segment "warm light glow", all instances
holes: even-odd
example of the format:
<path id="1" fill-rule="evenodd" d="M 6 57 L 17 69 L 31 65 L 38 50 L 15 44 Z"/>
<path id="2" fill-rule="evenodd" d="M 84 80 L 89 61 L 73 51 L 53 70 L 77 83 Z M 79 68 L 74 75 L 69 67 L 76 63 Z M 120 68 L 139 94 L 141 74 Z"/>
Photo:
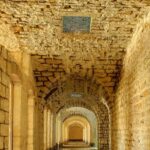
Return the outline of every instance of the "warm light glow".
<path id="1" fill-rule="evenodd" d="M 91 141 L 91 137 L 90 139 L 91 133 L 91 128 L 89 123 L 84 117 L 78 116 L 73 116 L 69 118 L 64 121 L 62 127 L 62 139 L 63 137 L 62 141 L 65 142 L 71 140 L 79 140 L 79 139 L 84 141 L 85 142 L 90 143 Z M 69 138 L 71 137 L 72 139 Z"/>

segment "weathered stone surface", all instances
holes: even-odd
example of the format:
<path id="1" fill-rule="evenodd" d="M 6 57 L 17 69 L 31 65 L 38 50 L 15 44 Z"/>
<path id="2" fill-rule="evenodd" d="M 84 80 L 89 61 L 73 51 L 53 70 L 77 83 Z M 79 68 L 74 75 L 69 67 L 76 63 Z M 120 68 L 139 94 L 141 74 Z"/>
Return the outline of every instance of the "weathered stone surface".
<path id="1" fill-rule="evenodd" d="M 0 137 L 0 149 L 3 149 L 4 147 L 4 138 Z"/>
<path id="2" fill-rule="evenodd" d="M 0 3 L 0 150 L 8 150 L 8 143 L 9 136 L 8 128 L 13 124 L 13 149 L 30 150 L 37 150 L 48 149 L 52 147 L 56 144 L 54 139 L 54 143 L 49 143 L 50 135 L 45 135 L 47 130 L 44 123 L 50 120 L 44 118 L 45 107 L 53 114 L 48 117 L 54 117 L 51 121 L 53 128 L 48 128 L 55 135 L 55 128 L 56 114 L 63 108 L 75 107 L 79 106 L 93 111 L 98 121 L 98 129 L 97 127 L 99 150 L 110 150 L 110 144 L 109 138 L 111 137 L 111 146 L 112 150 L 149 150 L 150 145 L 149 138 L 150 140 L 149 127 L 150 123 L 149 98 L 150 98 L 149 91 L 149 72 L 150 68 L 149 53 L 149 34 L 149 16 L 141 22 L 131 41 L 131 39 L 137 23 L 149 10 L 150 0 L 108 0 L 71 0 L 1 0 Z M 63 16 L 87 16 L 91 17 L 91 29 L 89 33 L 83 33 L 79 32 L 73 33 L 69 33 L 63 32 Z M 70 96 L 73 92 L 74 93 L 83 95 L 79 98 Z M 10 101 L 13 101 L 13 111 L 10 111 Z M 15 86 L 10 89 L 10 82 Z M 12 119 L 10 113 L 14 113 Z M 15 93 L 13 88 L 17 89 Z M 48 138 L 45 143 L 45 137 Z M 44 148 L 45 144 L 48 147 Z M 120 77 L 121 68 L 122 72 Z"/>
<path id="3" fill-rule="evenodd" d="M 105 0 L 91 1 L 92 2 L 84 1 L 80 2 L 76 0 L 72 1 L 47 1 L 49 0 L 41 1 L 29 1 L 0 1 L 1 15 L 1 21 L 8 23 L 12 31 L 16 37 L 20 48 L 33 54 L 39 54 L 32 56 L 37 58 L 34 61 L 34 69 L 39 75 L 39 71 L 44 71 L 59 72 L 63 72 L 56 77 L 45 78 L 44 73 L 36 77 L 37 81 L 42 82 L 40 81 L 56 84 L 60 79 L 64 78 L 63 73 L 68 74 L 72 74 L 77 73 L 84 77 L 87 76 L 91 78 L 96 78 L 97 82 L 101 82 L 105 77 L 111 77 L 111 82 L 104 85 L 107 91 L 109 91 L 107 87 L 112 87 L 113 92 L 118 81 L 117 79 L 122 65 L 122 60 L 124 56 L 127 45 L 129 42 L 136 24 L 141 17 L 148 11 L 149 1 L 136 2 L 135 0 L 122 2 L 120 1 L 112 1 L 106 2 Z M 73 16 L 90 16 L 92 20 L 91 27 L 91 32 L 87 34 L 77 33 L 79 34 L 71 34 L 63 33 L 63 16 L 68 15 Z M 99 66 L 101 66 L 104 73 L 99 74 L 100 77 L 97 80 L 97 75 L 95 75 L 95 69 Z M 76 68 L 76 65 L 80 65 L 82 68 Z M 58 56 L 59 58 L 57 63 Z"/>
<path id="4" fill-rule="evenodd" d="M 149 126 L 150 118 L 150 100 L 149 102 L 150 96 L 150 82 L 149 78 L 150 72 L 150 43 L 150 13 L 144 20 L 140 22 L 134 35 L 131 43 L 128 49 L 126 57 L 125 57 L 123 70 L 121 75 L 121 79 L 118 90 L 117 89 L 115 104 L 112 112 L 112 132 L 113 130 L 112 143 L 113 143 L 112 148 L 113 150 L 120 149 L 131 149 L 135 150 L 140 149 L 148 150 L 150 146 L 150 140 L 149 142 L 150 136 L 149 132 L 150 130 Z"/>
<path id="5" fill-rule="evenodd" d="M 4 136 L 8 136 L 8 125 L 4 124 L 1 124 L 0 127 L 0 135 L 6 137 Z"/>
<path id="6" fill-rule="evenodd" d="M 4 123 L 5 119 L 5 112 L 0 110 L 0 123 Z"/>

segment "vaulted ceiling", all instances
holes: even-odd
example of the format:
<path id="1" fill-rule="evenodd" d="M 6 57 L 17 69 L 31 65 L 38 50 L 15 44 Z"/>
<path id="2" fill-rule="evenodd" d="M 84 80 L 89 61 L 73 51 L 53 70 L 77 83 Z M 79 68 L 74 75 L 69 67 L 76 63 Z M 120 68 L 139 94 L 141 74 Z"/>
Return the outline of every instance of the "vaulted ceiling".
<path id="1" fill-rule="evenodd" d="M 19 43 L 19 47 L 22 51 L 26 51 L 32 55 L 34 75 L 39 91 L 39 96 L 44 98 L 56 91 L 62 84 L 70 79 L 75 80 L 78 86 L 81 80 L 85 82 L 86 81 L 96 85 L 97 87 L 102 86 L 105 92 L 112 95 L 118 83 L 123 60 L 126 52 L 126 49 L 130 41 L 136 25 L 141 18 L 148 12 L 150 4 L 150 0 L 81 0 L 83 1 L 75 0 L 0 0 L 0 21 L 9 25 L 12 31 L 15 35 Z M 63 33 L 63 16 L 90 16 L 92 20 L 91 25 L 91 31 L 88 33 L 74 32 L 76 33 Z"/>

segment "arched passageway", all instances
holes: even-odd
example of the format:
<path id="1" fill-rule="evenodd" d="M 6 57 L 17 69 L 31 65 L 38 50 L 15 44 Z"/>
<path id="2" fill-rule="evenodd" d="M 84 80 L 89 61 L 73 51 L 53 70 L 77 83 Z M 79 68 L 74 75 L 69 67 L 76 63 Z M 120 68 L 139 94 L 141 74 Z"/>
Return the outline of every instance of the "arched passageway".
<path id="1" fill-rule="evenodd" d="M 150 4 L 149 0 L 81 0 L 0 0 L 0 150 L 71 150 L 69 149 L 86 150 L 150 150 L 150 53 L 150 14 L 149 10 Z"/>
<path id="2" fill-rule="evenodd" d="M 80 141 L 90 143 L 91 140 L 90 139 L 91 130 L 89 122 L 83 117 L 79 116 L 74 116 L 70 117 L 63 122 L 62 127 L 62 142 L 65 143 L 63 142 L 74 141 Z"/>
<path id="3" fill-rule="evenodd" d="M 83 135 L 84 129 L 85 128 L 78 123 L 73 123 L 73 124 L 69 126 L 67 130 L 68 130 L 68 134 L 67 132 L 68 136 L 68 141 L 84 141 L 84 136 L 86 135 Z"/>
<path id="4" fill-rule="evenodd" d="M 55 116 L 53 122 L 54 127 L 53 128 L 53 133 L 56 137 L 53 137 L 53 147 L 57 148 L 60 147 L 69 140 L 69 133 L 68 135 L 69 128 L 72 124 L 73 123 L 78 123 L 83 129 L 83 141 L 87 144 L 86 146 L 95 148 L 104 149 L 109 149 L 110 145 L 110 119 L 109 108 L 103 97 L 99 92 L 104 93 L 102 88 L 98 86 L 97 92 L 95 96 L 92 93 L 90 94 L 87 93 L 87 88 L 89 88 L 89 85 L 90 81 L 82 80 L 81 80 L 83 85 L 81 85 L 85 88 L 77 91 L 79 92 L 75 92 L 75 89 L 78 83 L 79 83 L 77 79 L 72 78 L 72 79 L 67 80 L 65 84 L 62 84 L 61 90 L 54 95 L 56 96 L 50 95 L 46 96 L 47 100 L 46 104 Z M 79 120 L 74 119 L 77 117 Z M 87 123 L 84 122 L 87 120 Z M 88 89 L 89 91 L 90 93 L 90 89 Z M 71 123 L 71 119 L 72 117 L 72 121 Z M 78 118 L 82 118 L 81 120 Z M 68 123 L 65 122 L 68 121 Z"/>
<path id="5" fill-rule="evenodd" d="M 59 112 L 60 117 L 62 121 L 62 126 L 65 127 L 66 122 L 68 122 L 68 125 L 72 125 L 78 123 L 83 129 L 83 141 L 89 145 L 95 145 L 96 148 L 97 146 L 98 141 L 97 126 L 97 120 L 95 115 L 92 111 L 85 108 L 80 106 L 80 107 L 75 106 L 77 107 L 73 107 L 65 108 L 60 111 Z M 62 140 L 61 143 L 68 141 L 67 137 L 66 140 Z M 63 131 L 65 131 L 65 129 L 66 128 L 62 128 Z M 72 123 L 71 121 L 72 119 Z M 67 131 L 69 131 L 68 129 Z M 63 133 L 62 134 L 63 136 Z"/>

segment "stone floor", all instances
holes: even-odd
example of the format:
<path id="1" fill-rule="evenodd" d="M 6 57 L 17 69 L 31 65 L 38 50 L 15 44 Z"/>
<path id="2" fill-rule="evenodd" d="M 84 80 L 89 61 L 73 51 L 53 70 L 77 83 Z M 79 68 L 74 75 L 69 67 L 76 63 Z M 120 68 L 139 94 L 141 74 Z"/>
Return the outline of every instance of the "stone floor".
<path id="1" fill-rule="evenodd" d="M 61 150 L 97 150 L 97 148 L 93 147 L 88 147 L 90 146 L 83 142 L 69 142 L 63 145 L 63 148 L 59 149 Z"/>
<path id="2" fill-rule="evenodd" d="M 98 150 L 95 148 L 62 148 L 59 150 Z"/>

